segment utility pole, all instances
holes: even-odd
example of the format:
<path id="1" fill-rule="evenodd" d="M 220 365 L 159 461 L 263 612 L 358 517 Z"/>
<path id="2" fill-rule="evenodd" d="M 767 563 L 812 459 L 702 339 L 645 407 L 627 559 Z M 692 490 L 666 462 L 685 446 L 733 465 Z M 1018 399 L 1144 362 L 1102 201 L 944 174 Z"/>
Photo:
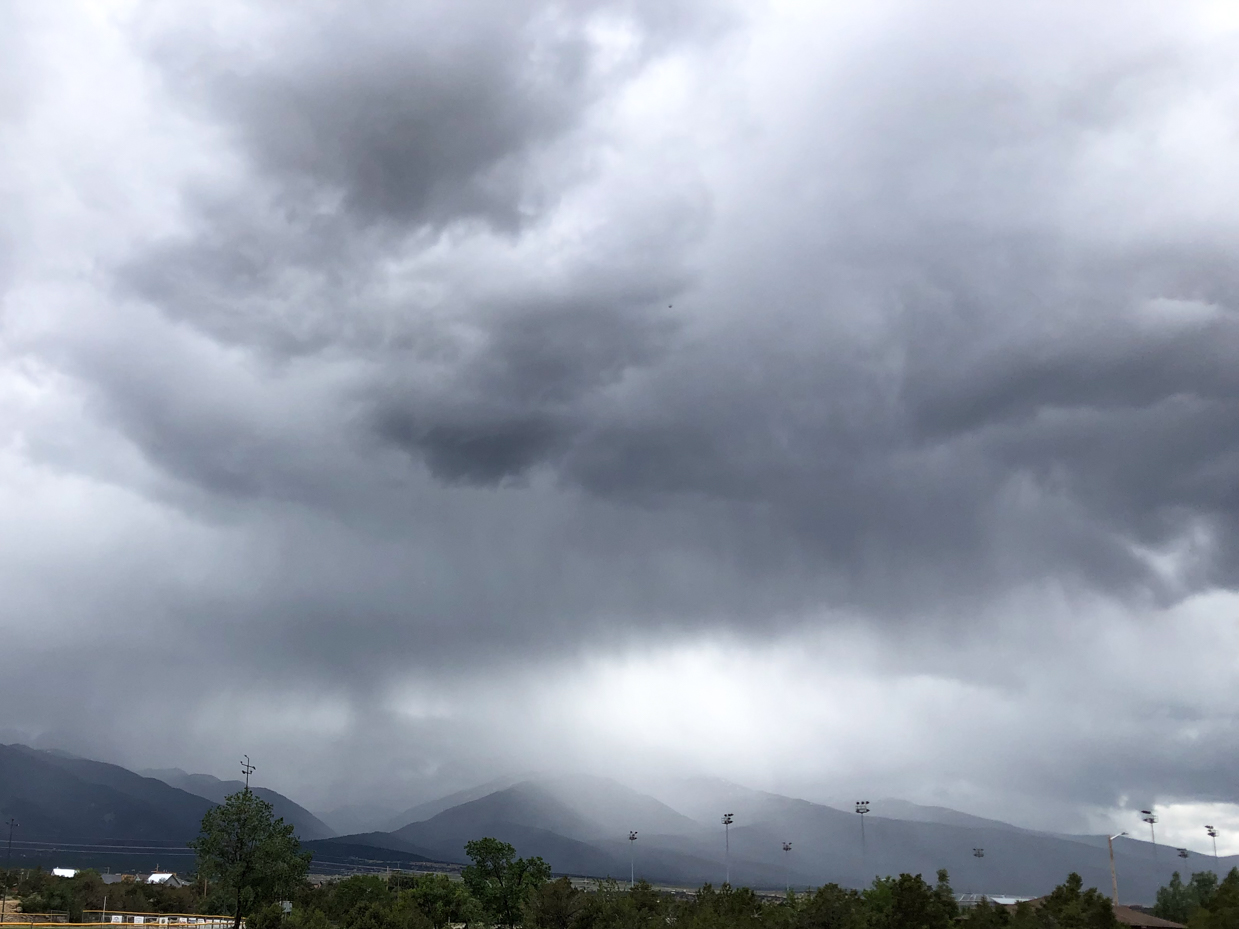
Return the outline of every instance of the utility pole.
<path id="1" fill-rule="evenodd" d="M 730 887 L 729 856 L 729 827 L 734 821 L 734 817 L 732 813 L 725 813 L 722 818 L 722 823 L 725 828 L 725 862 L 726 874 L 725 883 Z"/>
<path id="2" fill-rule="evenodd" d="M 635 844 L 638 834 L 637 830 L 631 830 L 628 837 L 630 844 L 630 890 L 635 886 Z"/>
<path id="3" fill-rule="evenodd" d="M 1119 905 L 1118 891 L 1113 844 L 1113 839 L 1129 834 L 1125 831 L 1115 835 L 1109 836 L 1108 841 L 1111 873 L 1112 877 L 1112 899 L 1115 906 Z"/>
<path id="4" fill-rule="evenodd" d="M 864 815 L 870 811 L 869 801 L 865 800 L 855 802 L 855 812 L 861 816 L 862 852 L 862 861 L 866 856 L 866 847 L 864 821 Z"/>
<path id="5" fill-rule="evenodd" d="M 1218 831 L 1213 825 L 1206 825 L 1205 827 L 1208 835 L 1211 837 L 1212 841 L 1215 860 L 1215 873 L 1221 870 L 1219 863 L 1216 843 L 1216 839 L 1218 835 Z M 1221 876 L 1219 873 L 1219 879 Z"/>
<path id="6" fill-rule="evenodd" d="M 784 841 L 782 844 L 783 851 L 785 852 L 785 870 L 787 881 L 787 892 L 790 897 L 791 893 L 790 888 L 790 868 L 788 863 L 789 859 L 789 854 L 792 848 L 792 843 Z"/>
<path id="7" fill-rule="evenodd" d="M 247 794 L 249 791 L 249 778 L 251 773 L 257 769 L 250 762 L 249 757 L 246 753 L 243 758 L 241 765 L 245 778 L 245 790 Z"/>
<path id="8" fill-rule="evenodd" d="M 1154 861 L 1157 857 L 1157 849 L 1155 835 L 1155 824 L 1159 819 L 1152 810 L 1142 810 L 1142 819 L 1149 825 L 1151 834 Z"/>

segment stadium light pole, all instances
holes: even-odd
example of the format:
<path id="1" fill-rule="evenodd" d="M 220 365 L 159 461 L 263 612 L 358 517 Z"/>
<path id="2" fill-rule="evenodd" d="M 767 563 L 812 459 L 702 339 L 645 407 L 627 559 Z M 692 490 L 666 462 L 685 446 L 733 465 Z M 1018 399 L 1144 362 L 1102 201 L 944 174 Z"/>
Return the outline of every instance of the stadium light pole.
<path id="1" fill-rule="evenodd" d="M 1211 837 L 1212 841 L 1215 860 L 1215 872 L 1220 870 L 1216 843 L 1216 839 L 1218 835 L 1218 830 L 1210 824 L 1205 826 L 1208 835 Z"/>
<path id="2" fill-rule="evenodd" d="M 247 794 L 249 791 L 249 780 L 250 776 L 257 768 L 251 764 L 247 753 L 243 758 L 241 765 L 245 778 L 245 790 Z"/>
<path id="3" fill-rule="evenodd" d="M 862 839 L 862 859 L 866 858 L 866 846 L 864 822 L 864 815 L 870 811 L 869 801 L 865 800 L 855 802 L 855 812 L 860 815 Z"/>
<path id="4" fill-rule="evenodd" d="M 792 848 L 792 842 L 783 841 L 782 846 L 785 856 L 785 874 L 787 881 L 787 891 L 790 896 L 790 878 L 789 855 Z"/>
<path id="5" fill-rule="evenodd" d="M 1142 810 L 1142 820 L 1148 824 L 1150 828 L 1154 859 L 1156 860 L 1157 856 L 1157 849 L 1155 835 L 1155 824 L 1159 819 L 1152 810 Z"/>
<path id="6" fill-rule="evenodd" d="M 1117 880 L 1113 844 L 1113 839 L 1129 834 L 1125 831 L 1118 834 L 1109 836 L 1108 840 L 1110 864 L 1112 879 L 1112 898 L 1115 906 L 1119 906 L 1117 886 Z"/>
<path id="7" fill-rule="evenodd" d="M 725 883 L 730 887 L 729 862 L 729 827 L 734 821 L 734 815 L 731 813 L 727 813 L 722 816 L 721 821 L 725 828 Z"/>
<path id="8" fill-rule="evenodd" d="M 629 832 L 628 838 L 630 842 L 630 891 L 635 883 L 635 843 L 638 833 L 635 829 Z"/>

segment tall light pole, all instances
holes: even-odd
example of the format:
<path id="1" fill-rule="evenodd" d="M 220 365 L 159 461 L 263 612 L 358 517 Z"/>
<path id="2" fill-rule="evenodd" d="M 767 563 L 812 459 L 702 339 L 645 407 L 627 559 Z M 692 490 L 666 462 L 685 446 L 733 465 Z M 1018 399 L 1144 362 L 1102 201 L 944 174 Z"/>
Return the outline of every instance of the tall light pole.
<path id="1" fill-rule="evenodd" d="M 1159 819 L 1152 810 L 1142 810 L 1142 820 L 1148 824 L 1150 828 L 1153 850 L 1153 856 L 1156 861 L 1157 855 L 1157 851 L 1155 835 L 1155 824 Z"/>
<path id="2" fill-rule="evenodd" d="M 630 891 L 635 883 L 635 843 L 638 833 L 635 829 L 629 832 L 628 838 L 630 842 Z"/>
<path id="3" fill-rule="evenodd" d="M 1205 826 L 1208 835 L 1211 837 L 1212 841 L 1215 860 L 1215 872 L 1220 870 L 1216 843 L 1216 839 L 1218 835 L 1218 830 L 1214 827 L 1210 825 Z"/>
<path id="4" fill-rule="evenodd" d="M 1109 836 L 1108 840 L 1109 850 L 1110 866 L 1112 878 L 1112 898 L 1115 906 L 1119 906 L 1116 871 L 1113 844 L 1113 839 L 1129 834 L 1125 831 L 1115 835 Z"/>
<path id="5" fill-rule="evenodd" d="M 245 778 L 245 790 L 247 794 L 249 791 L 249 777 L 257 768 L 251 764 L 247 753 L 243 758 L 241 765 Z"/>
<path id="6" fill-rule="evenodd" d="M 855 802 L 855 812 L 861 816 L 862 852 L 862 859 L 866 858 L 866 848 L 864 822 L 863 816 L 870 811 L 869 801 L 865 800 Z"/>
<path id="7" fill-rule="evenodd" d="M 721 821 L 725 828 L 725 864 L 726 874 L 725 883 L 730 886 L 729 865 L 729 827 L 734 821 L 734 815 L 731 813 L 727 813 L 722 816 Z"/>
<path id="8" fill-rule="evenodd" d="M 790 896 L 790 879 L 789 854 L 792 848 L 792 843 L 786 841 L 782 843 L 782 847 L 785 854 L 785 875 L 787 879 L 787 891 Z"/>

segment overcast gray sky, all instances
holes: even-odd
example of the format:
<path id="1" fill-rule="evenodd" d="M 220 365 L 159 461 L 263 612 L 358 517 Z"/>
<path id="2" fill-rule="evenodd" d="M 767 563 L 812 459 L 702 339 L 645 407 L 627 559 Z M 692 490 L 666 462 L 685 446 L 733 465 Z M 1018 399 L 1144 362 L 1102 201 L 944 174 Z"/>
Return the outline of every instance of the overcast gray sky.
<path id="1" fill-rule="evenodd" d="M 717 0 L 178 2 L 16 0 L 0 7 L 0 581 L 3 592 L 2 729 L 15 738 L 138 766 L 176 766 L 228 776 L 248 751 L 266 783 L 317 809 L 369 801 L 401 806 L 509 771 L 563 767 L 616 774 L 634 783 L 705 773 L 814 798 L 895 795 L 1054 828 L 1130 827 L 1140 806 L 1158 803 L 1172 840 L 1201 847 L 1205 815 L 1239 828 L 1239 139 L 1239 20 L 1234 3 L 734 3 Z"/>

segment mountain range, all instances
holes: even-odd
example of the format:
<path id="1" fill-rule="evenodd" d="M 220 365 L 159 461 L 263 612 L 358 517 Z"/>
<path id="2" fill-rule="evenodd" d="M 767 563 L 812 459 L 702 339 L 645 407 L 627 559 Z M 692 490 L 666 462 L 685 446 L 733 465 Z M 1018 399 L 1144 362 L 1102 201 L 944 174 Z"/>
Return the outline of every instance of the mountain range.
<path id="1" fill-rule="evenodd" d="M 832 807 L 710 779 L 683 781 L 664 789 L 662 800 L 633 790 L 604 777 L 568 776 L 531 779 L 485 793 L 451 804 L 423 804 L 425 817 L 390 832 L 370 832 L 326 841 L 400 851 L 461 863 L 466 840 L 488 834 L 512 843 L 522 855 L 540 855 L 559 873 L 627 879 L 630 872 L 655 882 L 692 887 L 708 881 L 720 885 L 729 871 L 732 883 L 760 887 L 815 886 L 828 881 L 859 887 L 880 874 L 919 873 L 932 880 L 938 868 L 947 868 L 956 891 L 1034 896 L 1046 892 L 1076 870 L 1088 885 L 1108 890 L 1111 882 L 1105 836 L 1069 836 L 1040 832 L 944 808 L 889 801 L 890 816 L 880 800 L 865 818 L 863 843 L 860 816 Z M 1174 872 L 1213 869 L 1213 858 L 1193 854 L 1185 861 L 1173 849 L 1124 837 L 1114 843 L 1122 899 L 1149 903 Z M 725 832 L 719 819 L 724 812 L 734 813 L 734 824 Z M 1239 864 L 1239 857 L 1219 861 L 1224 870 Z M 630 828 L 639 832 L 634 843 L 627 839 Z"/>
<path id="2" fill-rule="evenodd" d="M 297 831 L 323 874 L 367 868 L 440 869 L 463 863 L 465 842 L 488 835 L 512 843 L 521 856 L 541 855 L 557 873 L 627 880 L 631 873 L 655 883 L 689 887 L 725 881 L 763 888 L 815 886 L 828 881 L 859 887 L 877 875 L 911 872 L 932 880 L 937 868 L 947 868 L 956 891 L 1042 895 L 1076 870 L 1090 887 L 1110 888 L 1105 836 L 1055 835 L 939 807 L 925 807 L 894 799 L 873 803 L 873 812 L 863 817 L 832 807 L 707 778 L 665 784 L 656 798 L 600 776 L 560 775 L 496 781 L 409 808 L 387 829 L 332 836 L 330 825 L 289 798 L 261 786 L 254 787 Z M 118 766 L 19 745 L 0 745 L 0 820 L 17 819 L 12 856 L 26 865 L 92 866 L 134 870 L 156 863 L 191 871 L 193 858 L 184 844 L 196 834 L 205 811 L 244 784 L 172 769 L 136 773 Z M 1124 837 L 1114 842 L 1122 900 L 1149 903 L 1174 870 L 1186 873 L 1215 866 L 1210 856 L 1178 857 L 1174 849 Z M 1239 864 L 1239 856 L 1217 862 L 1223 870 Z M 734 813 L 734 824 L 724 830 L 721 813 Z"/>
<path id="3" fill-rule="evenodd" d="M 171 786 L 196 795 L 217 804 L 223 802 L 226 796 L 241 790 L 246 786 L 241 780 L 223 780 L 207 774 L 190 774 L 178 768 L 165 769 L 150 769 L 139 772 L 144 776 L 158 779 Z M 320 839 L 339 834 L 308 810 L 276 791 L 260 786 L 253 786 L 253 793 L 272 804 L 274 815 L 293 825 L 297 835 L 304 840 Z"/>

